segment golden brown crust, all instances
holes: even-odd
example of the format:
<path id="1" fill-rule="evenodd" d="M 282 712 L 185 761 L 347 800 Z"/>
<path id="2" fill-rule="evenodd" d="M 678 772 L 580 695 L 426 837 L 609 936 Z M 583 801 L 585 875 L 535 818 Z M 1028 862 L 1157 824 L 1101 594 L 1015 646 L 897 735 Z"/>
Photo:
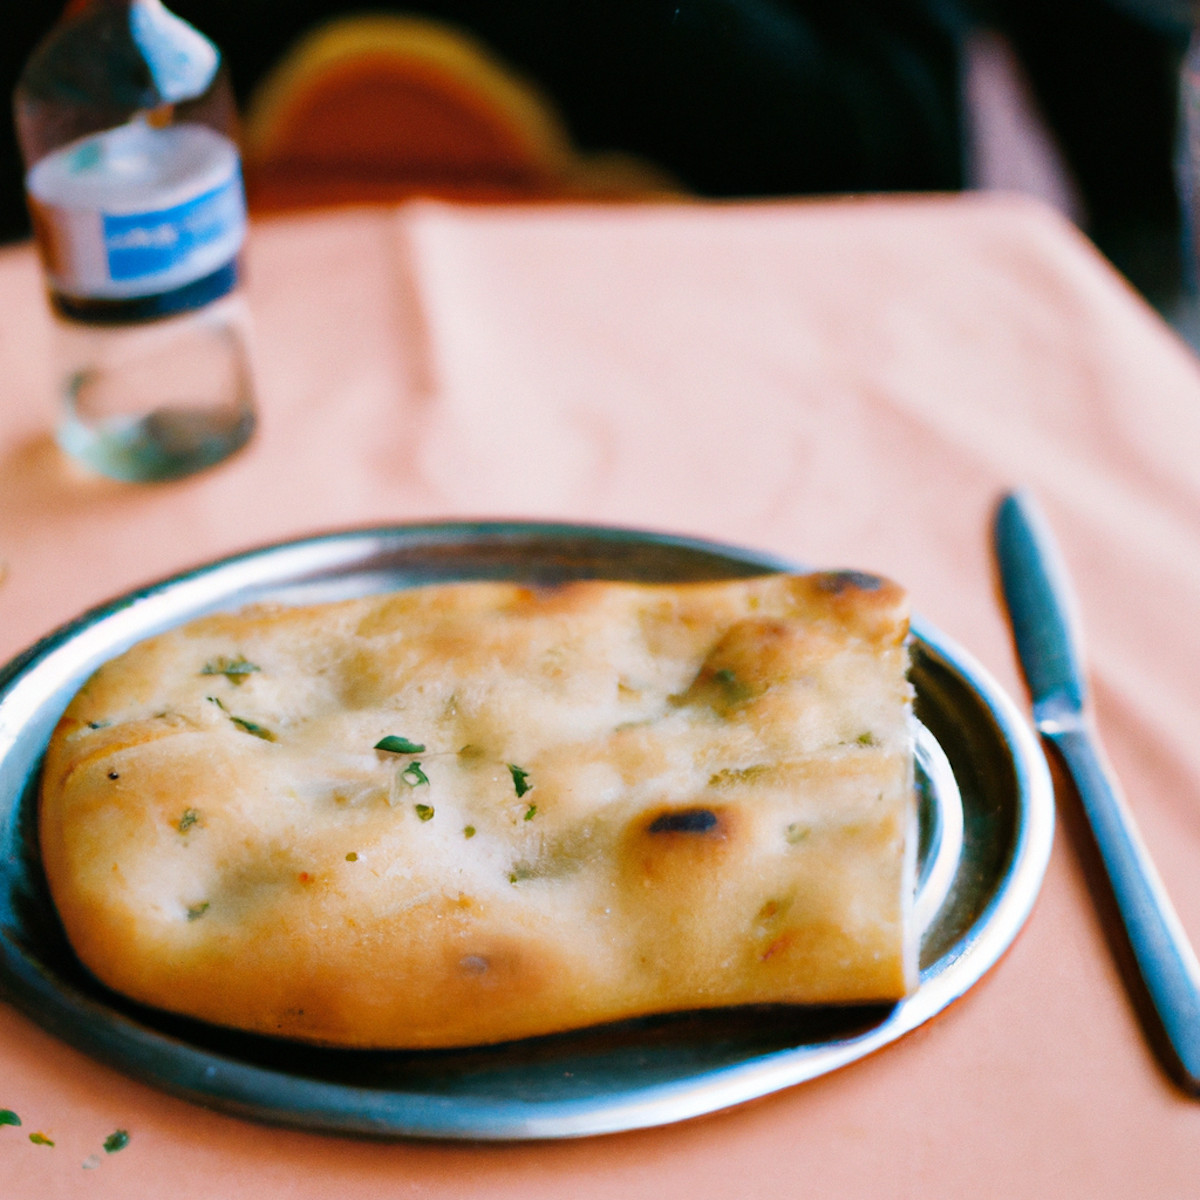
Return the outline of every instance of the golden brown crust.
<path id="1" fill-rule="evenodd" d="M 754 1003 L 869 1002 L 901 998 L 916 982 L 916 933 L 911 927 L 915 827 L 905 593 L 893 583 L 847 572 L 682 585 L 581 582 L 545 590 L 504 583 L 449 584 L 312 608 L 263 608 L 205 618 L 141 644 L 96 672 L 62 717 L 46 756 L 41 809 L 42 852 L 53 895 L 77 955 L 106 984 L 143 1002 L 225 1025 L 333 1045 L 428 1047 L 496 1042 L 661 1011 Z"/>

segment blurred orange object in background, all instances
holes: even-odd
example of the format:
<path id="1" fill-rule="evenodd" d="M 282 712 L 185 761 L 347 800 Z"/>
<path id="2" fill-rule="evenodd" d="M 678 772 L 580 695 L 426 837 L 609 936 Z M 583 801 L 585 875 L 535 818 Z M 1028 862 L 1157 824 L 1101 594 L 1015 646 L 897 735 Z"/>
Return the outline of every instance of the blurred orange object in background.
<path id="1" fill-rule="evenodd" d="M 574 147 L 552 103 L 535 87 L 469 36 L 441 22 L 408 17 L 362 16 L 333 21 L 304 36 L 258 85 L 248 107 L 244 135 L 246 180 L 251 207 L 266 211 L 335 203 L 392 201 L 416 194 L 468 200 L 641 199 L 680 193 L 662 170 L 625 153 L 584 154 Z"/>

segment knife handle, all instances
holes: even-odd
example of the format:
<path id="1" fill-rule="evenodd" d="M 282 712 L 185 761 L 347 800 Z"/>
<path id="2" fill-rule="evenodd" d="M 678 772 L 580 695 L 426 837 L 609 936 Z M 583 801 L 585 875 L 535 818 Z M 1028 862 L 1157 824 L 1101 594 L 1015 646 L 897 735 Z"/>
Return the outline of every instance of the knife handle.
<path id="1" fill-rule="evenodd" d="M 1088 727 L 1042 732 L 1060 754 L 1069 771 L 1090 823 L 1139 972 L 1156 1010 L 1184 1086 L 1193 1093 L 1200 1093 L 1200 966 L 1117 785 Z"/>

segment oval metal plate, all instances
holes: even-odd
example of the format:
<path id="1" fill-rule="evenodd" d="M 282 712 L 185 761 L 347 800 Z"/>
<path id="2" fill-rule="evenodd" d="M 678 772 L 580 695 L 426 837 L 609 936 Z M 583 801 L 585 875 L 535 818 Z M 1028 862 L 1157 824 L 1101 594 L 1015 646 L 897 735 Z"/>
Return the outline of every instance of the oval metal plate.
<path id="1" fill-rule="evenodd" d="M 630 530 L 572 525 L 457 523 L 356 530 L 267 547 L 202 567 L 105 604 L 52 634 L 0 671 L 0 996 L 72 1046 L 153 1086 L 230 1113 L 313 1130 L 375 1136 L 494 1140 L 575 1137 L 659 1125 L 726 1108 L 838 1069 L 898 1039 L 960 998 L 1002 956 L 1029 913 L 1046 868 L 1053 832 L 1053 793 L 1040 745 L 1012 703 L 972 659 L 918 619 L 914 621 L 913 666 L 917 715 L 932 738 L 920 758 L 928 795 L 922 805 L 923 886 L 937 901 L 925 904 L 920 987 L 895 1006 L 807 1009 L 784 1006 L 671 1015 L 472 1051 L 376 1052 L 322 1049 L 219 1029 L 137 1006 L 100 986 L 75 960 L 58 923 L 42 876 L 36 842 L 36 787 L 40 761 L 54 724 L 80 684 L 99 664 L 139 640 L 207 612 L 264 600 L 310 603 L 454 579 L 515 579 L 545 584 L 581 577 L 652 581 L 719 579 L 800 567 L 751 550 Z"/>

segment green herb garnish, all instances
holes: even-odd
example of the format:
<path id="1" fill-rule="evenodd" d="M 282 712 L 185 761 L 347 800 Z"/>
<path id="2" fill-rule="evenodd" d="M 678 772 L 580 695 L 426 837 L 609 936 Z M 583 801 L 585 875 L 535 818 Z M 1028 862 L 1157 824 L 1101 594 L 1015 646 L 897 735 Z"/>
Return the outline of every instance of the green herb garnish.
<path id="1" fill-rule="evenodd" d="M 858 744 L 865 746 L 872 746 L 876 744 L 876 740 L 872 731 L 865 731 L 859 734 L 856 740 Z"/>
<path id="2" fill-rule="evenodd" d="M 199 918 L 210 908 L 210 903 L 206 901 L 187 907 L 187 919 L 189 922 Z"/>
<path id="3" fill-rule="evenodd" d="M 429 780 L 423 770 L 419 761 L 413 761 L 399 774 L 399 778 L 409 786 L 414 787 L 429 784 Z"/>
<path id="4" fill-rule="evenodd" d="M 247 733 L 266 741 L 274 742 L 276 738 L 274 733 L 262 726 L 250 720 L 232 714 L 229 719 L 236 725 Z"/>
<path id="5" fill-rule="evenodd" d="M 426 748 L 424 744 L 417 743 L 398 735 L 387 735 L 374 745 L 374 749 L 397 754 L 412 754 L 424 752 Z"/>
<path id="6" fill-rule="evenodd" d="M 118 1129 L 108 1136 L 103 1143 L 103 1148 L 106 1153 L 114 1153 L 119 1151 L 126 1147 L 130 1140 L 130 1135 L 126 1130 Z"/>
<path id="7" fill-rule="evenodd" d="M 260 670 L 258 666 L 240 656 L 234 660 L 221 657 L 205 665 L 201 671 L 201 675 L 223 675 L 233 684 L 240 686 L 247 676 Z"/>
<path id="8" fill-rule="evenodd" d="M 531 804 L 524 814 L 524 820 L 529 821 L 533 819 L 537 812 L 537 804 Z"/>
<path id="9" fill-rule="evenodd" d="M 345 861 L 350 862 L 356 862 L 358 858 L 357 852 L 351 851 L 345 855 Z"/>
<path id="10" fill-rule="evenodd" d="M 463 834 L 466 839 L 473 838 L 476 834 L 476 828 L 472 825 L 466 825 L 463 830 Z"/>
<path id="11" fill-rule="evenodd" d="M 12 1110 L 6 1109 L 0 1109 L 0 1126 L 10 1125 L 15 1126 L 20 1126 L 22 1122 L 17 1113 Z"/>
<path id="12" fill-rule="evenodd" d="M 415 805 L 416 816 L 424 823 L 432 819 L 434 815 L 434 807 L 419 803 Z"/>
<path id="13" fill-rule="evenodd" d="M 33 1132 L 28 1135 L 31 1143 L 53 1147 L 56 1143 L 44 1134 L 40 1132 Z"/>
<path id="14" fill-rule="evenodd" d="M 508 764 L 508 769 L 511 775 L 517 797 L 521 799 L 534 785 L 529 780 L 529 772 L 513 764 Z M 529 819 L 528 813 L 525 819 Z"/>
<path id="15" fill-rule="evenodd" d="M 713 673 L 713 680 L 720 686 L 723 700 L 727 705 L 736 706 L 751 698 L 754 690 L 746 683 L 730 668 L 720 668 Z"/>
<path id="16" fill-rule="evenodd" d="M 273 732 L 253 721 L 230 713 L 220 698 L 213 696 L 206 696 L 207 700 L 214 704 L 226 714 L 232 722 L 244 731 L 264 740 L 271 741 L 277 740 Z"/>
<path id="17" fill-rule="evenodd" d="M 184 833 L 192 826 L 198 823 L 200 818 L 198 811 L 192 808 L 188 808 L 183 813 L 177 824 L 177 828 L 180 833 Z"/>

